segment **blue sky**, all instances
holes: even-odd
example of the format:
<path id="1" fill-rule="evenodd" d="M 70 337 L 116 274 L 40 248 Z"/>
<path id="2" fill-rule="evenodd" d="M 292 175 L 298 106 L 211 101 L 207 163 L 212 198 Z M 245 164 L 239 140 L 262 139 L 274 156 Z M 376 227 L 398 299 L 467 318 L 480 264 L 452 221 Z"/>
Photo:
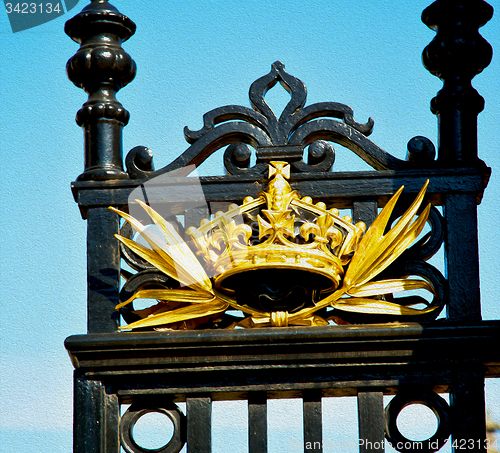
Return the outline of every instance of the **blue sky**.
<path id="1" fill-rule="evenodd" d="M 138 24 L 136 34 L 123 46 L 139 66 L 136 79 L 118 93 L 118 98 L 131 114 L 130 124 L 124 129 L 124 151 L 141 144 L 154 150 L 156 167 L 163 167 L 189 146 L 182 136 L 184 125 L 196 130 L 202 126 L 202 114 L 226 103 L 248 105 L 248 88 L 253 81 L 269 72 L 272 62 L 281 59 L 289 73 L 301 79 L 308 88 L 308 102 L 335 101 L 351 106 L 358 123 L 374 117 L 375 125 L 371 140 L 395 156 L 404 159 L 408 140 L 422 134 L 436 143 L 437 126 L 428 104 L 443 84 L 422 67 L 421 52 L 435 35 L 419 19 L 429 0 L 367 1 L 337 0 L 333 2 L 311 0 L 307 2 L 275 0 L 229 1 L 121 1 L 111 2 Z M 63 33 L 64 22 L 88 4 L 82 0 L 70 13 L 30 30 L 12 34 L 6 14 L 0 12 L 1 148 L 2 188 L 0 192 L 1 257 L 0 380 L 0 426 L 4 431 L 0 444 L 8 451 L 71 452 L 72 367 L 63 345 L 65 337 L 86 331 L 85 258 L 85 224 L 71 195 L 70 184 L 83 170 L 83 136 L 73 118 L 87 96 L 66 78 L 65 63 L 79 47 Z M 500 59 L 500 13 L 480 30 L 496 51 L 491 65 L 472 82 L 487 103 L 479 118 L 479 155 L 494 171 L 483 201 L 478 209 L 483 311 L 484 319 L 499 319 L 498 272 L 500 249 L 498 238 L 500 175 L 497 130 L 500 119 Z M 334 170 L 369 169 L 360 159 L 344 150 L 338 150 Z M 489 382 L 486 389 L 488 405 L 500 421 L 500 385 Z M 214 154 L 198 174 L 222 173 L 222 155 Z M 285 98 L 271 89 L 267 98 L 279 104 Z"/>

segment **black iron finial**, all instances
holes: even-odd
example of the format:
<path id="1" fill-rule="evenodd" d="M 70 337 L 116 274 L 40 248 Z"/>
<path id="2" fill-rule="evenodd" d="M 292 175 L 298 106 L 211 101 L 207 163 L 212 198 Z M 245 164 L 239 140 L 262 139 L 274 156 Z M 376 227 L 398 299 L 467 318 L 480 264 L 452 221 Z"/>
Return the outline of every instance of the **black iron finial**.
<path id="1" fill-rule="evenodd" d="M 483 0 L 437 0 L 423 11 L 422 20 L 427 26 L 437 32 L 436 36 L 423 52 L 423 64 L 434 75 L 444 81 L 443 87 L 431 102 L 431 111 L 438 116 L 439 130 L 438 160 L 449 165 L 473 165 L 480 162 L 477 155 L 477 115 L 484 109 L 484 100 L 471 85 L 472 78 L 489 65 L 492 57 L 492 49 L 488 42 L 479 34 L 478 29 L 491 19 L 494 9 Z"/>
<path id="2" fill-rule="evenodd" d="M 134 34 L 136 27 L 134 23 L 105 0 L 94 0 L 80 12 L 65 24 L 65 33 L 82 46 L 67 64 L 67 75 L 73 83 L 87 92 L 89 97 L 76 116 L 77 124 L 84 128 L 85 136 L 85 172 L 77 179 L 84 180 L 126 179 L 129 175 L 123 171 L 122 152 L 122 128 L 128 123 L 129 113 L 115 97 L 116 93 L 135 78 L 136 66 L 134 61 L 123 49 L 120 45 Z"/>

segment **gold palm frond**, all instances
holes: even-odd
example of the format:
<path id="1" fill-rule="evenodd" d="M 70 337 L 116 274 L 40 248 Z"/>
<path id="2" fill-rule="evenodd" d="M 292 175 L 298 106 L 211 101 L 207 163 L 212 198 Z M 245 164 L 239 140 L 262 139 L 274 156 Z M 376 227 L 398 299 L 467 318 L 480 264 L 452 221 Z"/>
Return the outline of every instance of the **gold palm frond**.
<path id="1" fill-rule="evenodd" d="M 181 283 L 181 285 L 197 290 L 212 292 L 212 286 L 210 281 L 203 268 L 191 251 L 176 231 L 173 235 L 171 230 L 175 231 L 175 229 L 152 209 L 138 200 L 142 207 L 147 206 L 147 210 L 148 214 L 153 215 L 153 221 L 157 222 L 161 219 L 162 231 L 165 237 L 163 241 L 152 231 L 144 226 L 138 221 L 130 215 L 112 207 L 109 208 L 118 214 L 132 225 L 148 243 L 151 248 L 151 250 L 127 238 L 117 235 L 117 239 L 123 243 L 133 251 L 158 269 Z M 170 228 L 166 228 L 168 223 Z"/>
<path id="2" fill-rule="evenodd" d="M 216 314 L 223 313 L 228 308 L 228 304 L 222 302 L 214 299 L 214 301 L 200 304 L 189 305 L 162 313 L 150 315 L 145 318 L 120 328 L 127 329 L 132 329 L 141 327 L 151 327 L 172 324 L 177 322 L 200 318 Z"/>
<path id="3" fill-rule="evenodd" d="M 268 312 L 236 302 L 234 290 L 214 286 L 213 281 L 223 281 L 220 275 L 211 279 L 198 259 L 171 224 L 149 206 L 138 200 L 160 232 L 161 236 L 126 213 L 114 208 L 110 208 L 131 224 L 146 241 L 150 248 L 116 234 L 118 240 L 160 271 L 179 282 L 180 289 L 144 289 L 136 292 L 133 296 L 117 305 L 117 310 L 137 299 L 156 299 L 162 302 L 157 307 L 142 311 L 145 318 L 120 328 L 129 329 L 172 325 L 176 323 L 204 319 L 222 314 L 229 308 L 240 310 L 248 316 L 236 325 L 246 328 L 295 325 L 310 326 L 327 325 L 329 320 L 317 315 L 317 311 L 328 306 L 347 312 L 411 316 L 428 313 L 436 309 L 436 305 L 431 304 L 422 309 L 416 306 L 422 302 L 397 303 L 374 298 L 405 291 L 424 290 L 436 296 L 436 291 L 431 282 L 425 279 L 406 278 L 376 280 L 421 234 L 430 212 L 430 204 L 417 216 L 418 211 L 423 201 L 429 181 L 425 183 L 415 200 L 390 230 L 386 232 L 388 223 L 403 188 L 397 191 L 364 234 L 364 224 L 352 225 L 347 217 L 342 219 L 332 210 L 326 211 L 323 204 L 312 205 L 307 197 L 300 199 L 297 193 L 291 191 L 286 180 L 287 173 L 276 163 L 271 163 L 281 171 L 274 173 L 275 179 L 280 176 L 279 184 L 269 183 L 268 205 L 277 209 L 264 211 L 269 219 L 283 219 L 266 228 L 274 231 L 263 243 L 256 246 L 249 245 L 251 230 L 246 224 L 236 224 L 235 216 L 241 212 L 262 204 L 266 191 L 256 200 L 249 198 L 240 211 L 236 207 L 210 222 L 205 221 L 199 230 L 191 228 L 189 232 L 197 248 L 197 254 L 210 266 L 223 264 L 221 272 L 234 272 L 234 267 L 243 266 L 240 257 L 244 259 L 244 271 L 252 269 L 250 250 L 256 249 L 254 261 L 256 270 L 267 249 L 273 260 L 290 253 L 299 260 L 296 266 L 289 260 L 286 265 L 317 272 L 313 266 L 319 266 L 317 259 L 339 261 L 330 268 L 336 272 L 331 284 L 339 286 L 333 292 L 312 305 L 293 313 L 283 312 Z M 297 245 L 280 237 L 279 224 L 288 225 L 294 220 L 288 206 L 294 203 L 313 212 L 321 219 L 300 230 L 307 244 Z M 336 246 L 341 257 L 325 258 Z M 231 258 L 221 262 L 218 257 L 225 257 L 224 253 Z M 238 261 L 232 258 L 233 253 L 238 253 Z M 269 258 L 265 263 L 266 269 L 270 269 Z M 345 252 L 352 249 L 352 256 Z"/>
<path id="4" fill-rule="evenodd" d="M 356 248 L 346 272 L 341 288 L 322 300 L 315 306 L 304 309 L 295 314 L 296 317 L 309 316 L 319 309 L 328 306 L 344 311 L 363 313 L 394 315 L 411 315 L 424 314 L 436 309 L 435 305 L 421 310 L 410 308 L 386 301 L 366 298 L 370 296 L 380 296 L 408 290 L 424 289 L 435 295 L 435 291 L 431 283 L 425 280 L 410 279 L 406 278 L 376 281 L 371 281 L 391 264 L 417 239 L 426 223 L 430 210 L 430 203 L 414 221 L 414 218 L 423 200 L 429 181 L 428 179 L 412 204 L 391 230 L 383 235 L 397 201 L 403 190 L 404 185 L 396 192 L 366 232 Z M 340 299 L 347 295 L 356 296 L 348 299 Z"/>
<path id="5" fill-rule="evenodd" d="M 372 279 L 396 260 L 414 241 L 420 234 L 427 220 L 431 205 L 429 204 L 416 220 L 412 223 L 415 215 L 423 200 L 429 181 L 427 180 L 412 204 L 395 225 L 387 234 L 383 234 L 396 203 L 404 187 L 403 185 L 391 199 L 370 227 L 360 242 L 352 258 L 344 278 L 344 286 L 350 289 L 364 284 Z"/>

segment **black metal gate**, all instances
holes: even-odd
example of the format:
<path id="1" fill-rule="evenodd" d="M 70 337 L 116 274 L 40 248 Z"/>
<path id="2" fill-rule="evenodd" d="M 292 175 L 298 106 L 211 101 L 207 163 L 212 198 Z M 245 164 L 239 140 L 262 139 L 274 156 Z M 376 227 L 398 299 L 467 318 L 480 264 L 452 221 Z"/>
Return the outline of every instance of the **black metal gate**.
<path id="1" fill-rule="evenodd" d="M 399 451 L 438 451 L 450 437 L 454 450 L 486 451 L 484 392 L 484 378 L 500 376 L 500 322 L 481 320 L 476 209 L 491 173 L 477 155 L 477 116 L 483 107 L 483 98 L 471 87 L 471 79 L 490 63 L 491 49 L 477 29 L 491 18 L 492 8 L 482 0 L 466 1 L 438 0 L 423 12 L 423 22 L 438 33 L 423 53 L 426 68 L 444 81 L 444 87 L 430 103 L 439 120 L 438 155 L 429 139 L 415 136 L 409 143 L 406 161 L 395 158 L 367 139 L 373 123 L 356 123 L 351 108 L 333 101 L 306 106 L 304 83 L 286 72 L 282 63 L 275 61 L 269 73 L 253 83 L 249 96 L 253 107 L 223 106 L 206 114 L 201 131 L 184 131 L 191 146 L 170 165 L 155 171 L 150 150 L 141 146 L 131 150 L 122 164 L 121 132 L 129 116 L 114 94 L 135 77 L 135 63 L 120 45 L 135 32 L 135 24 L 105 1 L 93 2 L 66 24 L 66 33 L 82 46 L 68 62 L 68 75 L 75 84 L 86 90 L 90 97 L 76 116 L 85 133 L 85 171 L 71 187 L 88 226 L 88 334 L 69 337 L 65 342 L 75 367 L 74 452 L 148 452 L 133 440 L 133 426 L 142 415 L 154 411 L 168 415 L 175 428 L 171 442 L 157 451 L 178 452 L 186 442 L 188 453 L 211 452 L 211 401 L 248 400 L 248 451 L 267 452 L 267 399 L 302 398 L 304 451 L 322 451 L 322 399 L 346 396 L 358 398 L 359 451 L 383 451 L 387 440 Z M 269 163 L 279 161 L 289 164 L 291 188 L 322 206 L 348 210 L 351 220 L 370 225 L 400 186 L 405 185 L 402 205 L 407 207 L 429 178 L 426 199 L 433 204 L 427 221 L 429 234 L 397 259 L 397 273 L 417 275 L 433 284 L 432 314 L 416 316 L 353 315 L 346 312 L 324 312 L 341 325 L 270 327 L 254 329 L 211 329 L 117 332 L 121 316 L 129 323 L 135 319 L 130 309 L 115 310 L 116 305 L 141 289 L 161 287 L 167 279 L 116 240 L 114 234 L 131 237 L 131 231 L 108 206 L 126 210 L 135 203 L 129 199 L 139 189 L 148 203 L 170 213 L 184 229 L 198 225 L 207 212 L 183 206 L 193 200 L 184 176 L 214 152 L 223 147 L 226 176 L 199 178 L 209 213 L 265 190 Z M 438 429 L 431 438 L 419 444 L 403 437 L 395 421 L 403 408 L 415 402 L 432 408 L 438 420 Z M 335 157 L 332 142 L 350 149 L 374 168 L 371 172 L 329 172 Z M 279 82 L 291 93 L 291 100 L 278 120 L 265 102 L 263 94 Z M 445 276 L 426 261 L 444 244 L 446 257 Z M 385 408 L 383 395 L 396 395 Z M 287 325 L 285 321 L 273 319 L 271 325 Z M 186 402 L 186 414 L 176 404 Z M 449 393 L 449 403 L 438 394 Z M 446 316 L 435 319 L 443 309 Z M 119 408 L 130 405 L 123 414 Z"/>

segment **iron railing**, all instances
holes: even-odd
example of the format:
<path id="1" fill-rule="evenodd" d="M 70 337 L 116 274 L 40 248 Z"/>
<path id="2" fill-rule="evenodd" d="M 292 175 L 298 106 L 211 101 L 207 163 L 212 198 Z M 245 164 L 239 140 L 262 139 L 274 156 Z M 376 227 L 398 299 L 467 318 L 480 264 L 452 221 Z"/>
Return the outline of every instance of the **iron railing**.
<path id="1" fill-rule="evenodd" d="M 135 32 L 135 24 L 105 1 L 93 2 L 66 24 L 66 32 L 82 47 L 68 62 L 69 78 L 90 94 L 76 118 L 85 131 L 85 170 L 72 185 L 75 198 L 88 225 L 88 334 L 69 337 L 65 342 L 75 367 L 74 452 L 147 452 L 133 440 L 133 426 L 141 416 L 153 410 L 169 416 L 175 428 L 171 441 L 159 451 L 176 452 L 187 442 L 188 453 L 211 452 L 211 401 L 248 400 L 248 445 L 251 452 L 267 452 L 267 399 L 302 398 L 304 451 L 322 451 L 322 398 L 349 396 L 358 398 L 360 452 L 383 451 L 385 439 L 400 451 L 437 451 L 451 435 L 454 449 L 485 451 L 484 378 L 500 376 L 500 350 L 489 345 L 499 344 L 500 321 L 481 321 L 476 208 L 489 178 L 489 168 L 478 158 L 476 117 L 482 108 L 482 100 L 469 81 L 489 63 L 492 50 L 477 31 L 492 16 L 492 8 L 482 0 L 464 1 L 440 0 L 424 10 L 423 21 L 438 32 L 423 54 L 426 67 L 445 82 L 431 106 L 439 119 L 438 151 L 424 136 L 410 140 L 405 162 L 392 156 L 367 139 L 373 122 L 357 123 L 349 106 L 333 102 L 305 106 L 305 88 L 300 80 L 286 73 L 280 61 L 252 85 L 250 96 L 253 108 L 226 106 L 207 113 L 201 131 L 184 131 L 191 146 L 166 168 L 154 170 L 151 151 L 137 146 L 127 155 L 123 169 L 121 134 L 129 116 L 114 94 L 135 77 L 135 63 L 120 45 Z M 291 188 L 329 206 L 349 210 L 353 219 L 370 225 L 395 191 L 404 184 L 403 206 L 413 199 L 428 178 L 427 200 L 432 203 L 428 235 L 404 255 L 393 272 L 423 276 L 432 282 L 441 308 L 429 317 L 388 319 L 383 317 L 349 318 L 351 325 L 224 330 L 218 329 L 154 332 L 117 332 L 121 316 L 131 318 L 130 310 L 115 311 L 122 295 L 153 285 L 169 284 L 158 272 L 120 246 L 114 234 L 132 234 L 108 206 L 129 210 L 133 190 L 144 191 L 149 203 L 182 218 L 183 227 L 198 226 L 204 211 L 181 208 L 192 200 L 189 190 L 181 190 L 190 165 L 198 165 L 212 153 L 224 147 L 225 176 L 199 178 L 208 209 L 241 200 L 265 188 L 268 161 L 281 160 L 291 164 Z M 395 419 L 404 407 L 414 402 L 433 409 L 439 422 L 436 434 L 422 445 L 414 445 L 399 432 Z M 350 149 L 373 167 L 373 172 L 329 172 L 335 157 L 332 142 Z M 291 100 L 278 120 L 264 101 L 264 93 L 278 82 L 291 92 Z M 426 261 L 445 244 L 446 266 L 444 275 Z M 383 395 L 396 395 L 384 409 Z M 186 401 L 186 415 L 176 404 Z M 252 152 L 256 153 L 256 165 L 250 166 Z M 449 393 L 449 403 L 438 394 Z M 123 286 L 121 276 L 129 280 Z"/>

